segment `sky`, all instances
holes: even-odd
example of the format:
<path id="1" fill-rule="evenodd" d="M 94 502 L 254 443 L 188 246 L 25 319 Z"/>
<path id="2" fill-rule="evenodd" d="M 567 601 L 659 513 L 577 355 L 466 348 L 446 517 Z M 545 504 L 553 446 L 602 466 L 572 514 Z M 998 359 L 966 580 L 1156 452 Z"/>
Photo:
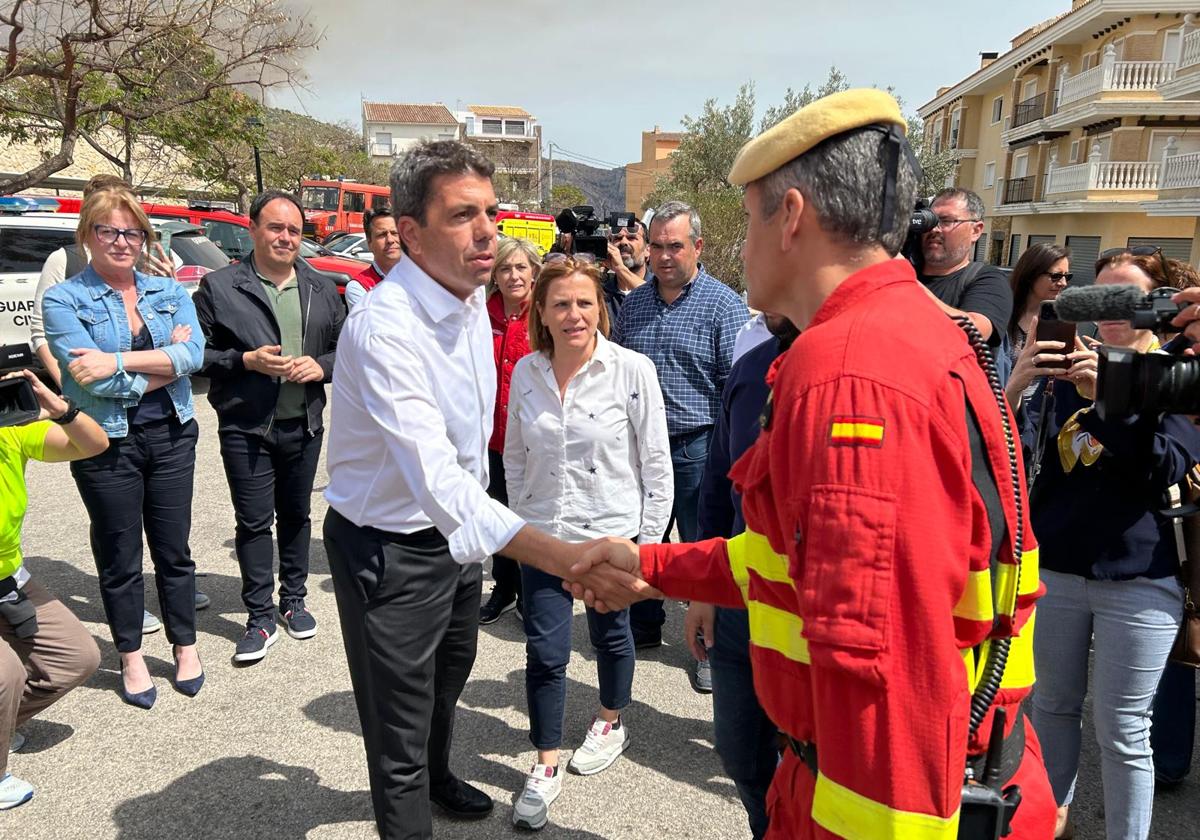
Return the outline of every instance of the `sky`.
<path id="1" fill-rule="evenodd" d="M 798 0 L 648 0 L 608 3 L 573 0 L 461 0 L 457 3 L 422 0 L 322 0 L 301 6 L 324 36 L 319 49 L 305 59 L 306 89 L 271 93 L 267 103 L 330 121 L 348 120 L 361 131 L 361 100 L 416 103 L 443 102 L 452 110 L 469 104 L 518 105 L 532 113 L 543 126 L 543 146 L 555 143 L 555 157 L 615 166 L 640 159 L 641 131 L 679 131 L 684 115 L 698 115 L 709 98 L 728 105 L 744 82 L 754 82 L 759 113 L 782 98 L 787 88 L 817 87 L 834 64 L 857 86 L 893 86 L 909 113 L 979 67 L 979 51 L 1007 52 L 1012 38 L 1032 25 L 1067 10 L 1072 0 L 1007 0 L 1001 3 L 917 3 L 846 0 L 815 3 Z"/>

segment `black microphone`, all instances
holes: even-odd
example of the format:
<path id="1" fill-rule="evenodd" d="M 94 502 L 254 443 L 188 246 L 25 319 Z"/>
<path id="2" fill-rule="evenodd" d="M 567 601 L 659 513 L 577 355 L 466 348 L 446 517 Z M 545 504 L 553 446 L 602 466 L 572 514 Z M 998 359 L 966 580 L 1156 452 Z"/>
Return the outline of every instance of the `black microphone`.
<path id="1" fill-rule="evenodd" d="M 1179 291 L 1173 288 L 1159 288 L 1147 294 L 1141 287 L 1134 285 L 1104 285 L 1064 289 L 1054 301 L 1054 308 L 1060 320 L 1077 322 L 1086 321 L 1129 321 L 1135 329 L 1163 330 L 1169 327 L 1170 323 L 1182 308 L 1170 299 Z"/>

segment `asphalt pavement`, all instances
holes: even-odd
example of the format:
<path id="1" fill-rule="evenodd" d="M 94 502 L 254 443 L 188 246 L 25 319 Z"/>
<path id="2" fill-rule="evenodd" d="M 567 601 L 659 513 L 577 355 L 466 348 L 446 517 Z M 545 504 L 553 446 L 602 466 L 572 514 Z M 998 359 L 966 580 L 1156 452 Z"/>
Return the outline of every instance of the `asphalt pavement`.
<path id="1" fill-rule="evenodd" d="M 30 508 L 23 533 L 26 562 L 33 574 L 71 607 L 94 635 L 102 653 L 102 667 L 91 680 L 23 728 L 29 744 L 10 759 L 10 771 L 36 786 L 34 800 L 0 816 L 0 837 L 24 840 L 203 838 L 375 838 L 363 748 L 341 641 L 332 587 L 320 535 L 326 508 L 321 494 L 327 480 L 322 459 L 313 495 L 313 533 L 308 605 L 320 623 L 317 637 L 299 642 L 283 634 L 261 663 L 235 669 L 230 658 L 244 625 L 237 565 L 233 553 L 233 516 L 216 440 L 214 415 L 203 397 L 197 397 L 199 444 L 191 546 L 211 607 L 198 615 L 199 645 L 208 680 L 195 700 L 172 691 L 170 646 L 160 631 L 143 642 L 160 698 L 150 712 L 127 706 L 117 697 L 118 660 L 104 621 L 89 544 L 87 519 L 66 465 L 29 465 Z M 592 777 L 567 776 L 543 837 L 570 840 L 653 840 L 657 838 L 748 838 L 743 812 L 712 748 L 711 698 L 692 692 L 684 669 L 690 659 L 681 637 L 682 609 L 672 603 L 663 646 L 638 658 L 632 704 L 625 716 L 633 745 L 609 770 Z M 492 795 L 497 807 L 489 820 L 465 824 L 435 817 L 435 835 L 441 839 L 510 837 L 512 803 L 534 756 L 529 740 L 523 677 L 523 633 L 512 612 L 480 632 L 478 659 L 457 711 L 454 770 Z M 597 703 L 596 672 L 581 616 L 575 622 L 573 658 L 568 671 L 566 750 L 580 744 Z M 1158 796 L 1153 838 L 1200 837 L 1199 771 L 1178 790 Z M 1085 720 L 1085 749 L 1076 809 L 1080 838 L 1103 838 L 1098 753 Z M 149 576 L 147 607 L 160 615 Z"/>

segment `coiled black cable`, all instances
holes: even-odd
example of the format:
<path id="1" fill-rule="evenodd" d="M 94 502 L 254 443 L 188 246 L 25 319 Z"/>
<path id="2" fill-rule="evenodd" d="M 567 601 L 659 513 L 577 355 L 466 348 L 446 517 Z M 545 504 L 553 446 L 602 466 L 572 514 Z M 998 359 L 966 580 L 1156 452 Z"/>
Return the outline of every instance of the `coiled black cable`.
<path id="1" fill-rule="evenodd" d="M 1015 586 L 1019 594 L 1025 512 L 1020 489 L 1020 462 L 1017 456 L 1016 441 L 1010 420 L 1007 401 L 991 350 L 977 327 L 968 317 L 957 315 L 954 319 L 967 335 L 978 362 L 985 373 L 1000 411 L 1009 463 L 1015 509 L 1015 524 L 1013 538 L 1014 561 L 1017 568 Z M 972 696 L 970 712 L 970 736 L 975 736 L 998 692 L 1002 681 L 1011 643 L 1011 636 L 991 641 L 983 675 Z"/>

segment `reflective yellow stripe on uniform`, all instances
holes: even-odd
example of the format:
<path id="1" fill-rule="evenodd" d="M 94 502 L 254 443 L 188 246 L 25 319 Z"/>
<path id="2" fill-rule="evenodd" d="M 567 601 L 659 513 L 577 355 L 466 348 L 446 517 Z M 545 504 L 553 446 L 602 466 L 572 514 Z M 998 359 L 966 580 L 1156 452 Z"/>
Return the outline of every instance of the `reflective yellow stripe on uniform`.
<path id="1" fill-rule="evenodd" d="M 971 621 L 991 622 L 993 618 L 993 604 L 998 605 L 1002 613 L 1010 616 L 1015 613 L 1017 596 L 1033 595 L 1039 585 L 1039 553 L 1037 548 L 1023 553 L 1018 577 L 1018 566 L 1008 563 L 1000 564 L 997 573 L 997 597 L 993 599 L 991 569 L 969 572 L 964 591 L 952 612 L 954 617 Z"/>
<path id="2" fill-rule="evenodd" d="M 958 833 L 959 811 L 947 818 L 926 814 L 897 810 L 870 799 L 845 787 L 818 773 L 813 797 L 812 816 L 815 822 L 836 835 L 847 838 L 871 838 L 875 840 L 956 840 Z"/>
<path id="3" fill-rule="evenodd" d="M 1033 637 L 1035 628 L 1036 610 L 1034 610 L 1023 626 L 1019 635 L 1012 637 L 1005 669 L 1000 688 L 1004 689 L 1027 688 L 1035 683 L 1035 673 L 1033 649 Z M 966 671 L 969 690 L 974 692 L 982 675 L 990 648 L 991 640 L 987 640 L 979 647 L 980 655 L 976 661 L 974 647 L 961 651 Z"/>
<path id="4" fill-rule="evenodd" d="M 758 647 L 772 650 L 794 661 L 805 664 L 810 663 L 807 643 L 803 637 L 803 622 L 800 617 L 786 610 L 752 599 L 749 594 L 749 573 L 752 569 L 758 577 L 766 581 L 792 586 L 786 558 L 774 552 L 765 536 L 750 530 L 727 541 L 727 550 L 734 578 L 742 590 L 747 606 L 751 641 Z"/>
<path id="5" fill-rule="evenodd" d="M 803 621 L 799 616 L 758 601 L 750 600 L 748 604 L 748 617 L 751 642 L 758 647 L 773 650 L 789 659 L 806 665 L 811 663 L 807 642 L 803 637 Z"/>

